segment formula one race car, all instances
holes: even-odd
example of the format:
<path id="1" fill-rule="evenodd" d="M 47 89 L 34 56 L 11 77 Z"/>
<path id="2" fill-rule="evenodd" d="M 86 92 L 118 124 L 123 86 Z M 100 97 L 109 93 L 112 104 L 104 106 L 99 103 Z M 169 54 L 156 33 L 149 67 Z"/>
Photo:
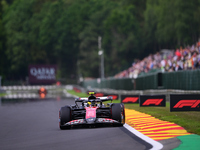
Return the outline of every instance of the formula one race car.
<path id="1" fill-rule="evenodd" d="M 87 98 L 76 98 L 75 101 L 75 105 L 61 107 L 60 111 L 59 112 L 59 123 L 60 129 L 70 129 L 71 127 L 84 126 L 90 126 L 95 127 L 99 125 L 103 125 L 122 126 L 125 122 L 125 117 L 124 104 L 120 103 L 112 103 L 112 97 L 95 97 L 95 92 L 87 92 L 90 96 Z M 106 105 L 102 103 L 106 101 L 111 101 L 111 103 L 109 103 Z M 82 103 L 79 106 L 78 103 Z"/>

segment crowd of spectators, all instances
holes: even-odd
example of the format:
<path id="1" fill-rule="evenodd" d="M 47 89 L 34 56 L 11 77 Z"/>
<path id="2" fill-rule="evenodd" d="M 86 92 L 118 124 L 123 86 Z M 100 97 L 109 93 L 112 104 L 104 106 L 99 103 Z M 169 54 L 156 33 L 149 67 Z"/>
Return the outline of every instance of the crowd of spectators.
<path id="1" fill-rule="evenodd" d="M 138 76 L 139 75 L 155 71 L 169 72 L 183 70 L 191 70 L 200 69 L 200 41 L 194 45 L 183 48 L 182 47 L 178 49 L 174 50 L 164 50 L 155 54 L 151 54 L 143 59 L 144 60 L 138 60 L 133 63 L 131 67 L 115 75 L 115 78 L 137 78 Z"/>

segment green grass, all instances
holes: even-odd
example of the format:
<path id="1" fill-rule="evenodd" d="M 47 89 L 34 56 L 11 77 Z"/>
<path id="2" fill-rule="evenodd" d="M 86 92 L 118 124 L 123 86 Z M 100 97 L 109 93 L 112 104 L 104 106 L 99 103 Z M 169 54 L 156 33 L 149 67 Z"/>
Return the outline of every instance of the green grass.
<path id="1" fill-rule="evenodd" d="M 73 90 L 67 90 L 68 93 L 74 95 L 78 96 L 79 97 L 88 97 L 89 95 L 85 93 L 80 93 L 76 92 Z"/>
<path id="2" fill-rule="evenodd" d="M 172 122 L 179 125 L 187 130 L 188 132 L 200 135 L 200 111 L 191 111 L 183 112 L 170 112 L 170 105 L 168 101 L 166 104 L 166 107 L 140 107 L 139 104 L 125 104 L 125 108 L 131 109 L 148 114 L 153 116 L 161 120 Z M 88 95 L 84 93 L 76 93 L 75 91 L 71 90 L 70 89 L 69 93 L 80 97 L 88 97 Z M 120 100 L 113 100 L 113 103 L 120 103 Z"/>
<path id="3" fill-rule="evenodd" d="M 0 97 L 3 96 L 7 95 L 4 93 L 0 93 Z"/>

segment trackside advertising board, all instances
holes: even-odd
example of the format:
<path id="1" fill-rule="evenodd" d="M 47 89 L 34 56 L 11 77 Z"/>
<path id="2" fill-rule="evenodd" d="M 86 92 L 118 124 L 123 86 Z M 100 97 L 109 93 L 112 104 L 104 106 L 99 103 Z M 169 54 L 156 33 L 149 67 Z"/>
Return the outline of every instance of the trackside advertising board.
<path id="1" fill-rule="evenodd" d="M 166 105 L 166 100 L 165 95 L 140 95 L 139 99 L 140 107 L 146 107 L 150 106 L 159 107 L 165 107 Z"/>
<path id="2" fill-rule="evenodd" d="M 121 103 L 139 103 L 139 95 L 122 95 L 120 96 L 121 98 Z"/>
<path id="3" fill-rule="evenodd" d="M 113 98 L 113 100 L 117 100 L 119 97 L 119 95 L 117 94 L 108 93 L 104 93 L 104 96 L 112 96 Z"/>
<path id="4" fill-rule="evenodd" d="M 73 90 L 78 93 L 82 92 L 80 91 L 82 90 L 76 87 L 73 87 Z"/>
<path id="5" fill-rule="evenodd" d="M 99 97 L 103 97 L 104 95 L 104 93 L 98 92 L 94 94 L 96 95 L 94 96 Z"/>
<path id="6" fill-rule="evenodd" d="M 29 65 L 29 83 L 32 84 L 54 84 L 56 81 L 56 73 L 57 69 L 56 65 Z"/>
<path id="7" fill-rule="evenodd" d="M 200 94 L 179 94 L 181 95 L 175 94 L 171 94 L 170 97 L 170 111 L 200 111 Z"/>

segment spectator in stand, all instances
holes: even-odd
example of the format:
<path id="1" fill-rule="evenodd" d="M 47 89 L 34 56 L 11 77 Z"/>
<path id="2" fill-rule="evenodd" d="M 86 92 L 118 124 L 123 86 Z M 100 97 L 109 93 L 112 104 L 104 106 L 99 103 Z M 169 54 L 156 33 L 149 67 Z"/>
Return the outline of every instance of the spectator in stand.
<path id="1" fill-rule="evenodd" d="M 176 49 L 172 56 L 171 54 L 167 56 L 166 55 L 162 56 L 158 51 L 157 53 L 153 55 L 151 54 L 147 57 L 140 61 L 141 60 L 136 60 L 132 65 L 131 67 L 115 75 L 116 78 L 130 77 L 131 78 L 137 78 L 138 75 L 143 72 L 146 73 L 147 73 L 153 69 L 162 69 L 162 71 L 171 72 L 171 71 L 188 70 L 200 69 L 200 41 L 195 44 L 197 45 L 193 45 L 190 47 L 188 46 L 183 49 L 181 46 L 180 49 Z"/>

